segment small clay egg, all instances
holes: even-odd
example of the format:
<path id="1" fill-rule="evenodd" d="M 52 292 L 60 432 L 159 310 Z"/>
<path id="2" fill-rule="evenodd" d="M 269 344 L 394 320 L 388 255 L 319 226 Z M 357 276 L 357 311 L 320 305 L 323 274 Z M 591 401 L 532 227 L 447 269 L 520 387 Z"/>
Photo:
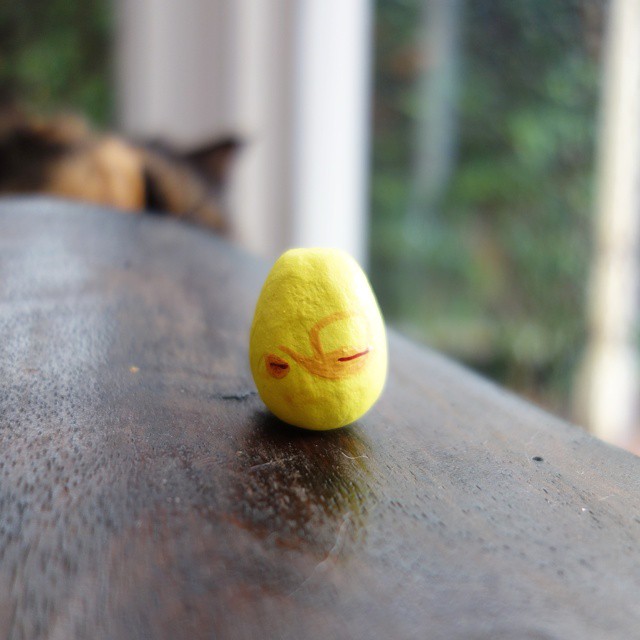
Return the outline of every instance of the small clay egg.
<path id="1" fill-rule="evenodd" d="M 330 430 L 350 424 L 365 414 L 377 400 L 384 386 L 387 368 L 387 345 L 384 321 L 369 282 L 357 262 L 345 252 L 335 249 L 290 249 L 278 259 L 269 273 L 257 302 L 251 330 L 249 350 L 251 370 L 260 396 L 268 408 L 279 418 L 289 424 L 312 430 Z"/>

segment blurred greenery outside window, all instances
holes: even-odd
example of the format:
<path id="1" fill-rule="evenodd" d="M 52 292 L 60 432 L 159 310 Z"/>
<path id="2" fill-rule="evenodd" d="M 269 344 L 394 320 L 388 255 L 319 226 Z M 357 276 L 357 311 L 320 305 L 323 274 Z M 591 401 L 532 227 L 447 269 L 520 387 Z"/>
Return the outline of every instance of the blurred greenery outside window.
<path id="1" fill-rule="evenodd" d="M 111 52 L 111 39 L 113 31 L 113 5 L 109 0 L 29 0 L 22 2 L 0 2 L 0 91 L 3 99 L 16 98 L 38 113 L 69 109 L 86 114 L 93 122 L 105 126 L 112 122 L 114 105 L 112 85 Z"/>
<path id="2" fill-rule="evenodd" d="M 386 319 L 410 335 L 448 353 L 557 412 L 569 415 L 572 380 L 583 351 L 586 332 L 585 306 L 593 198 L 594 163 L 605 3 L 599 0 L 377 0 L 374 74 L 375 92 L 372 185 L 371 273 Z"/>

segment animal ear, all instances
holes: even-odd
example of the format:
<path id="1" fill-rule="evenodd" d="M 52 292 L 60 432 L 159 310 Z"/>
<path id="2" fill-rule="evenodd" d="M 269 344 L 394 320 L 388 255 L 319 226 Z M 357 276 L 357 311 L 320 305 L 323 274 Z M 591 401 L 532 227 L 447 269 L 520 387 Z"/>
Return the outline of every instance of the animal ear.
<path id="1" fill-rule="evenodd" d="M 226 183 L 229 170 L 238 152 L 243 145 L 237 137 L 230 136 L 204 145 L 190 152 L 185 153 L 183 158 L 198 170 L 216 186 L 220 187 Z"/>

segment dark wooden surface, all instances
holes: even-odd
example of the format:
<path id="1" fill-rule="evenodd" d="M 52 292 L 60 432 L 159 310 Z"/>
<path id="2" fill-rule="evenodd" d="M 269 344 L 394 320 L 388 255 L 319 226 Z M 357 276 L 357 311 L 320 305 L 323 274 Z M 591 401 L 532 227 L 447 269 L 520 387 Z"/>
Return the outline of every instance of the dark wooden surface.
<path id="1" fill-rule="evenodd" d="M 392 334 L 389 382 L 381 400 L 367 416 L 348 429 L 324 433 L 305 432 L 286 427 L 268 414 L 254 391 L 246 356 L 251 311 L 268 266 L 233 250 L 210 234 L 169 221 L 129 216 L 44 200 L 21 200 L 0 204 L 0 366 L 1 370 L 0 479 L 0 637 L 14 639 L 338 638 L 519 639 L 640 639 L 640 463 L 634 456 L 607 446 L 532 407 L 439 356 Z"/>

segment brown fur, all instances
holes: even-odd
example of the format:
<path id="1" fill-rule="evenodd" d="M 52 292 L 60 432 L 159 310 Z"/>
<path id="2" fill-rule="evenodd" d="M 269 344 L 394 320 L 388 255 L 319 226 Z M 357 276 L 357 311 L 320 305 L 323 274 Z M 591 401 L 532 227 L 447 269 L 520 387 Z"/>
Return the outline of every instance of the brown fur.
<path id="1" fill-rule="evenodd" d="M 239 145 L 235 139 L 229 138 L 203 147 L 187 155 L 179 154 L 165 145 L 155 144 L 139 144 L 113 135 L 97 133 L 89 128 L 83 119 L 73 116 L 61 116 L 50 118 L 29 118 L 15 110 L 6 110 L 0 117 L 0 195 L 22 193 L 42 193 L 114 207 L 124 211 L 137 212 L 145 210 L 177 216 L 221 232 L 226 226 L 220 202 L 228 168 Z"/>

